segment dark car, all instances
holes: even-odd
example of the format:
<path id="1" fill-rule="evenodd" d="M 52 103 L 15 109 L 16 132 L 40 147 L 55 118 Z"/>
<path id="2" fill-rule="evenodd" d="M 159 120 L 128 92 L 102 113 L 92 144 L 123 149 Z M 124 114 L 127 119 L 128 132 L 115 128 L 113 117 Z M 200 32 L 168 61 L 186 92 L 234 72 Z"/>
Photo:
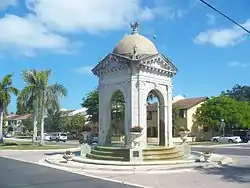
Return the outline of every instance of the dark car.
<path id="1" fill-rule="evenodd" d="M 92 133 L 91 135 L 87 136 L 87 140 L 84 140 L 84 138 L 80 138 L 79 141 L 80 144 L 87 143 L 90 145 L 94 145 L 98 144 L 99 138 L 98 139 L 98 134 L 96 133 Z"/>
<path id="2" fill-rule="evenodd" d="M 99 139 L 98 135 L 99 136 L 98 134 L 94 133 L 92 134 L 91 134 L 88 140 L 88 144 L 93 145 L 99 144 L 98 143 Z"/>
<path id="3" fill-rule="evenodd" d="M 234 136 L 240 136 L 240 137 L 242 141 L 242 142 L 247 143 L 249 140 L 250 142 L 250 130 L 233 130 L 232 133 Z"/>

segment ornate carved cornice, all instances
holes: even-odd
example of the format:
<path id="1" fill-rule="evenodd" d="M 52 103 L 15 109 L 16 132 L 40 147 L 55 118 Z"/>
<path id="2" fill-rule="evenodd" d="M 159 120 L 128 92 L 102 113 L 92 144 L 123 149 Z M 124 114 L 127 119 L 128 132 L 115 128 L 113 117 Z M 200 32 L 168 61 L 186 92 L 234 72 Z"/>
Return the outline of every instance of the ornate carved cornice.
<path id="1" fill-rule="evenodd" d="M 92 70 L 92 71 L 94 74 L 95 75 L 99 77 L 99 76 L 103 74 L 107 74 L 117 72 L 122 70 L 129 66 L 129 62 L 128 64 L 129 59 L 125 58 L 125 57 L 110 53 L 105 58 L 100 61 L 98 65 L 95 66 Z"/>
<path id="2" fill-rule="evenodd" d="M 139 59 L 134 60 L 124 56 L 111 53 L 110 54 L 106 56 L 103 60 L 101 60 L 99 64 L 95 66 L 92 70 L 93 73 L 98 76 L 105 74 L 109 74 L 111 73 L 118 72 L 126 68 L 128 68 L 132 66 L 136 66 L 140 69 L 142 69 L 149 72 L 154 73 L 161 75 L 166 75 L 164 76 L 172 77 L 177 73 L 178 69 L 172 64 L 170 60 L 163 55 L 162 54 L 150 55 L 141 56 Z"/>
<path id="3" fill-rule="evenodd" d="M 176 74 L 178 70 L 171 62 L 171 61 L 161 54 L 157 54 L 155 55 L 149 56 L 140 60 L 139 67 L 144 69 L 146 71 L 159 74 L 161 75 L 165 75 L 171 77 L 172 77 Z M 157 67 L 156 65 L 157 63 Z"/>

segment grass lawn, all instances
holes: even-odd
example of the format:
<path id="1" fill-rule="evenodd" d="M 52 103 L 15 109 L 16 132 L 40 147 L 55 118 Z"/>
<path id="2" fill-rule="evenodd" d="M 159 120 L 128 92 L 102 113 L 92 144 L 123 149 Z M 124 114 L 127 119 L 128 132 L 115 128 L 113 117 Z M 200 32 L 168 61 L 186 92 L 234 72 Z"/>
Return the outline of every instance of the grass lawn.
<path id="1" fill-rule="evenodd" d="M 41 150 L 58 149 L 63 149 L 72 148 L 72 146 L 62 145 L 39 145 L 39 143 L 35 143 L 35 144 L 31 142 L 23 141 L 14 141 L 4 140 L 4 143 L 1 143 L 0 146 L 0 150 Z"/>

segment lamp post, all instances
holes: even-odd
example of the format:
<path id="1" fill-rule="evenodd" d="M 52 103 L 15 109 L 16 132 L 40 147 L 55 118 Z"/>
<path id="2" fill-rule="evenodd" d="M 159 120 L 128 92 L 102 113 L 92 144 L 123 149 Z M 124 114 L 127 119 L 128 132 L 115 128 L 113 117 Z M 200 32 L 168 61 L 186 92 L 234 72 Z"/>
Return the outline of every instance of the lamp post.
<path id="1" fill-rule="evenodd" d="M 225 135 L 225 130 L 226 122 L 225 124 L 224 119 L 221 119 L 220 127 L 221 127 L 223 134 L 223 138 Z"/>

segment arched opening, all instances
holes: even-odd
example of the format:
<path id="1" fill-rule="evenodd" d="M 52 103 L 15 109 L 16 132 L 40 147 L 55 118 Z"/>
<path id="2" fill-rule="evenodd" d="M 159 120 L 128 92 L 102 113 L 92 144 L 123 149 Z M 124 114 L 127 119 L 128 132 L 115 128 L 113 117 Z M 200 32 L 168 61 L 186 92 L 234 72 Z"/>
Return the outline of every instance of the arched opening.
<path id="1" fill-rule="evenodd" d="M 112 138 L 111 139 L 111 143 L 121 144 L 125 144 L 125 99 L 123 93 L 119 90 L 115 92 L 114 92 L 111 98 L 111 105 L 110 103 L 111 111 L 111 117 L 110 134 Z"/>
<path id="2" fill-rule="evenodd" d="M 163 146 L 165 145 L 165 121 L 164 100 L 163 96 L 160 91 L 159 91 L 155 89 L 149 92 L 147 98 L 147 140 L 148 144 L 158 145 Z"/>

